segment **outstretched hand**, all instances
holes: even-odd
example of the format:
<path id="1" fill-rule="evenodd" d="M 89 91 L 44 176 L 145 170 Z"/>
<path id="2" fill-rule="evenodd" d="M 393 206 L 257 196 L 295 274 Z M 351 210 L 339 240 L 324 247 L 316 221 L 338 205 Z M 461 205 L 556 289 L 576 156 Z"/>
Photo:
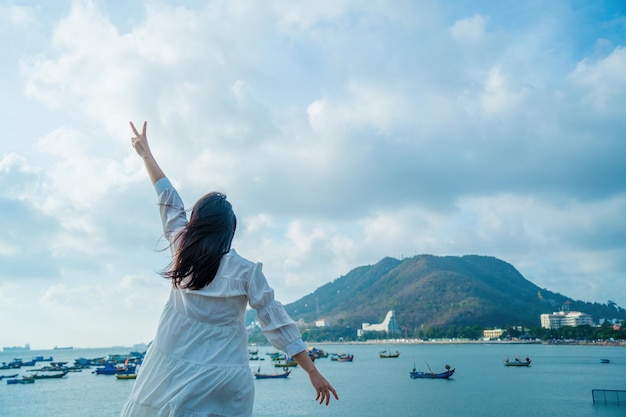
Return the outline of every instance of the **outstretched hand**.
<path id="1" fill-rule="evenodd" d="M 140 134 L 131 121 L 130 124 L 132 130 L 135 136 L 131 138 L 131 143 L 133 147 L 136 151 L 140 157 L 144 158 L 150 155 L 151 153 L 148 143 L 146 133 L 147 123 L 145 120 Z"/>
<path id="2" fill-rule="evenodd" d="M 337 401 L 339 398 L 337 393 L 333 387 L 322 375 L 317 369 L 313 363 L 306 350 L 304 350 L 292 356 L 305 372 L 306 371 L 313 386 L 316 392 L 316 396 L 315 400 L 322 404 L 324 403 L 328 406 L 331 399 L 331 393 Z"/>
<path id="3" fill-rule="evenodd" d="M 314 371 L 309 374 L 310 381 L 315 389 L 317 394 L 315 400 L 321 404 L 325 403 L 326 406 L 328 406 L 331 398 L 331 392 L 337 401 L 339 398 L 335 390 L 329 382 L 318 372 Z"/>

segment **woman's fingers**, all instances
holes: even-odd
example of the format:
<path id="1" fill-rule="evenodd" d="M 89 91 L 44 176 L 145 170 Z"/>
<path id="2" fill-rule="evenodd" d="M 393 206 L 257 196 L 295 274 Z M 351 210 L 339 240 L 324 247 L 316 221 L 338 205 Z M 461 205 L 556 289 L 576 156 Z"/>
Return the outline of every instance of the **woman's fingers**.
<path id="1" fill-rule="evenodd" d="M 141 134 L 138 132 L 132 121 L 131 120 L 130 125 L 132 130 L 136 137 L 141 137 L 145 138 L 146 136 L 147 125 L 147 121 L 144 121 Z"/>
<path id="2" fill-rule="evenodd" d="M 140 136 L 134 125 L 132 121 L 130 123 L 131 128 L 136 137 Z"/>
<path id="3" fill-rule="evenodd" d="M 320 400 L 319 401 L 319 403 L 322 404 L 325 402 L 325 405 L 329 405 L 331 397 L 331 391 L 333 395 L 337 401 L 339 399 L 337 394 L 334 388 L 330 387 L 326 390 L 321 390 L 317 392 L 316 401 Z"/>

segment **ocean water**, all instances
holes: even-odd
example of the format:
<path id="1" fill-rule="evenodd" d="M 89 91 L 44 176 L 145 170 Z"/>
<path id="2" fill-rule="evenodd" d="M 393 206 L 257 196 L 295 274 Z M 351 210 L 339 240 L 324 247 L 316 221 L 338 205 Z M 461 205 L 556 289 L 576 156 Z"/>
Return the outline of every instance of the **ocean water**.
<path id="1" fill-rule="evenodd" d="M 614 346 L 573 346 L 490 344 L 422 344 L 354 345 L 350 344 L 316 345 L 331 353 L 352 353 L 356 357 L 352 363 L 332 361 L 328 358 L 318 359 L 316 365 L 338 391 L 341 400 L 332 402 L 328 407 L 317 404 L 306 374 L 296 367 L 287 379 L 255 380 L 256 396 L 254 412 L 255 417 L 336 416 L 379 417 L 383 416 L 494 417 L 563 417 L 603 417 L 626 416 L 626 405 L 593 404 L 591 389 L 609 389 L 626 390 L 626 348 Z M 114 376 L 98 375 L 87 369 L 58 380 L 38 380 L 33 384 L 8 385 L 4 380 L 0 381 L 0 417 L 62 416 L 67 417 L 116 417 L 134 382 L 130 380 L 117 380 Z M 114 354 L 127 354 L 131 349 L 111 348 L 13 352 L 0 352 L 0 362 L 8 362 L 17 357 L 27 361 L 34 356 L 53 356 L 55 361 L 67 361 L 71 364 L 79 357 L 92 358 Z M 414 380 L 408 376 L 413 367 L 423 370 L 443 371 L 446 363 L 457 370 L 450 380 Z M 259 347 L 259 356 L 266 360 L 251 362 L 251 367 L 270 372 L 275 371 L 267 353 L 275 351 L 270 347 Z M 532 365 L 528 368 L 503 367 L 503 357 L 532 357 Z M 377 353 L 384 349 L 401 352 L 400 358 L 380 359 Z M 0 369 L 0 375 L 12 374 L 29 375 L 27 367 L 14 371 Z M 610 359 L 610 364 L 600 364 L 600 358 Z"/>

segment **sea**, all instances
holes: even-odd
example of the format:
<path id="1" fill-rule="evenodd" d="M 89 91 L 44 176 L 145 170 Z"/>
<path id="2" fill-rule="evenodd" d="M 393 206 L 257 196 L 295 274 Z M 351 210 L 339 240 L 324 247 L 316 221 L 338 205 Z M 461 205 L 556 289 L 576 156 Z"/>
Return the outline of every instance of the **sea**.
<path id="1" fill-rule="evenodd" d="M 255 380 L 256 395 L 254 417 L 338 416 L 381 417 L 394 416 L 463 417 L 564 417 L 603 417 L 626 416 L 626 404 L 593 403 L 592 389 L 626 390 L 626 347 L 613 346 L 423 342 L 411 344 L 401 343 L 373 344 L 313 344 L 329 353 L 346 353 L 355 355 L 353 362 L 332 361 L 328 358 L 316 359 L 315 364 L 336 389 L 340 397 L 339 401 L 332 400 L 329 406 L 321 405 L 314 401 L 315 394 L 304 371 L 295 367 L 287 379 Z M 118 379 L 113 376 L 95 374 L 93 369 L 86 369 L 81 372 L 71 372 L 64 379 L 36 380 L 34 384 L 8 385 L 3 378 L 0 382 L 0 417 L 117 417 L 135 381 Z M 62 350 L 35 350 L 20 352 L 0 352 L 0 362 L 9 362 L 15 358 L 27 360 L 37 356 L 52 357 L 54 361 L 68 361 L 70 366 L 78 358 L 94 358 L 115 354 L 128 354 L 132 348 L 75 349 Z M 447 364 L 456 370 L 451 379 L 410 379 L 409 372 L 414 368 L 425 371 L 442 372 Z M 268 373 L 276 372 L 268 354 L 276 351 L 271 347 L 259 346 L 259 361 L 251 361 L 250 367 Z M 503 359 L 516 357 L 533 359 L 530 367 L 504 367 Z M 34 367 L 0 371 L 0 375 L 14 374 L 31 375 L 28 370 L 43 366 L 45 361 Z M 381 350 L 401 352 L 398 358 L 378 358 Z M 600 359 L 609 359 L 610 363 L 601 363 Z"/>

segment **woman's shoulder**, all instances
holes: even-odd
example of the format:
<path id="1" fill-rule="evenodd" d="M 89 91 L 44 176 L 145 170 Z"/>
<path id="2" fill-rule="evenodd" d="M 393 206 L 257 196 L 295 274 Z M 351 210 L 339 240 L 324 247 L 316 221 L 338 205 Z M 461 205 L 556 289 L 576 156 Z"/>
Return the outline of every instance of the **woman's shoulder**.
<path id="1" fill-rule="evenodd" d="M 228 253 L 224 254 L 220 262 L 220 266 L 217 274 L 213 282 L 206 288 L 211 288 L 214 290 L 221 285 L 232 286 L 237 286 L 250 281 L 261 272 L 262 264 L 253 262 L 239 255 L 235 250 L 231 249 Z"/>
<path id="2" fill-rule="evenodd" d="M 238 266 L 253 269 L 262 267 L 262 263 L 258 262 L 254 262 L 240 255 L 235 249 L 231 248 L 228 253 L 225 254 L 224 257 L 227 262 L 228 263 L 233 266 L 237 265 Z"/>

